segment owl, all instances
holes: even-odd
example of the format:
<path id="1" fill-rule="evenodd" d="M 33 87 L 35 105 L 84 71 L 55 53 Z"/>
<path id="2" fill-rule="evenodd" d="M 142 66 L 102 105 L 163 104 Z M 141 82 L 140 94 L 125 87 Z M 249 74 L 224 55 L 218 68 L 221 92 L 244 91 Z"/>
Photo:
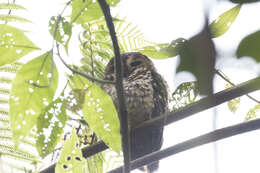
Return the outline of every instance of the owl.
<path id="1" fill-rule="evenodd" d="M 168 96 L 167 85 L 165 81 L 157 71 L 153 63 L 149 58 L 142 54 L 137 52 L 128 52 L 121 55 L 123 66 L 123 86 L 125 97 L 125 101 L 128 114 L 128 123 L 130 142 L 131 160 L 134 160 L 149 153 L 160 150 L 163 140 L 163 132 L 164 126 L 163 122 L 158 123 L 151 126 L 140 129 L 135 129 L 135 127 L 146 121 L 164 114 L 168 111 Z M 118 110 L 118 101 L 115 86 L 112 84 L 104 84 L 102 87 L 106 93 L 108 93 L 111 97 L 117 110 Z M 115 80 L 115 75 L 114 58 L 109 61 L 106 67 L 104 76 L 106 80 Z M 160 162 L 154 162 L 140 169 L 151 173 L 157 170 Z"/>

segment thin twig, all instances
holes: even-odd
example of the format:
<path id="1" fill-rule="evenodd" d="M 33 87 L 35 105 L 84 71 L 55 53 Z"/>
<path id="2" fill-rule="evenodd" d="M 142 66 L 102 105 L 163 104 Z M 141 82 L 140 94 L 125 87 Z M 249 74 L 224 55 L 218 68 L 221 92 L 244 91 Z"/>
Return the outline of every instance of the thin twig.
<path id="1" fill-rule="evenodd" d="M 235 125 L 224 128 L 219 129 L 214 131 L 186 141 L 160 151 L 155 152 L 147 155 L 143 157 L 137 159 L 131 162 L 131 169 L 135 169 L 143 166 L 148 164 L 176 154 L 196 147 L 213 142 L 221 140 L 226 138 L 244 133 L 249 132 L 260 129 L 260 119 L 255 119 L 257 120 L 253 120 Z M 113 170 L 108 173 L 121 173 L 122 171 L 122 167 Z"/>
<path id="2" fill-rule="evenodd" d="M 55 44 L 55 42 L 57 34 L 58 27 L 60 23 L 62 15 L 65 11 L 66 9 L 72 1 L 73 0 L 71 0 L 67 2 L 65 6 L 61 12 L 57 17 L 56 23 L 53 34 L 53 38 L 52 47 L 51 52 L 52 50 L 52 54 L 51 61 L 52 59 L 51 66 L 51 73 L 50 71 L 51 77 L 47 85 L 39 85 L 35 83 L 30 84 L 32 85 L 39 88 L 49 88 L 51 86 L 53 79 L 53 74 L 55 66 L 54 61 L 53 55 L 53 51 Z"/>
<path id="3" fill-rule="evenodd" d="M 57 43 L 56 42 L 57 46 L 56 44 L 57 50 L 57 54 L 59 58 L 62 62 L 68 69 L 74 73 L 75 73 L 82 76 L 83 77 L 89 80 L 90 80 L 103 84 L 107 84 L 105 83 L 111 84 L 115 84 L 115 82 L 107 80 L 103 80 L 101 79 L 95 78 L 91 76 L 76 70 L 69 66 L 63 59 L 60 54 L 59 48 L 59 44 Z"/>
<path id="4" fill-rule="evenodd" d="M 227 76 L 221 71 L 217 69 L 215 69 L 215 73 L 218 75 L 223 79 L 230 84 L 230 85 L 235 86 L 235 84 L 229 80 Z M 247 97 L 252 100 L 259 104 L 260 104 L 260 101 L 256 99 L 248 94 L 246 94 Z"/>
<path id="5" fill-rule="evenodd" d="M 127 111 L 125 101 L 123 86 L 123 70 L 122 61 L 119 48 L 117 39 L 114 26 L 112 17 L 110 11 L 109 5 L 107 4 L 105 0 L 98 0 L 100 6 L 103 12 L 110 35 L 113 45 L 115 57 L 115 61 L 116 83 L 116 88 L 119 107 L 120 124 L 120 128 L 122 137 L 123 150 L 124 160 L 124 173 L 129 173 L 130 171 L 130 157 L 131 159 L 130 152 L 130 142 L 128 128 L 128 124 L 127 119 L 128 121 L 127 115 Z"/>

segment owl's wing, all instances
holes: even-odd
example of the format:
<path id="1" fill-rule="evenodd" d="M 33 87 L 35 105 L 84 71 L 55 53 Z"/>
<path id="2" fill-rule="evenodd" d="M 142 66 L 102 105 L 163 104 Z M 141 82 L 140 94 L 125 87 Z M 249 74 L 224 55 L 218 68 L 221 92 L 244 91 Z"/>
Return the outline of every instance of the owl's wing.
<path id="1" fill-rule="evenodd" d="M 136 160 L 135 159 L 144 155 L 158 150 L 161 148 L 163 140 L 163 136 L 164 122 L 160 122 L 151 126 L 139 129 L 137 129 L 131 132 L 131 156 L 132 160 Z M 154 107 L 151 111 L 151 115 L 150 117 L 154 118 L 158 116 L 162 115 L 168 111 L 168 96 L 167 85 L 165 81 L 163 79 L 158 73 L 154 72 L 152 75 L 153 95 Z M 147 166 L 149 172 L 153 172 L 158 169 L 158 162 L 154 162 Z"/>

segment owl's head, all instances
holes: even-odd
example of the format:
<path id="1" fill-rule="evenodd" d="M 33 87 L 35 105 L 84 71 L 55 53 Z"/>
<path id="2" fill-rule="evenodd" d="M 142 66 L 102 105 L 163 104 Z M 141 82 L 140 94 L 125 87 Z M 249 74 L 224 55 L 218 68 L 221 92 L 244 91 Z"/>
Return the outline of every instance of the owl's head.
<path id="1" fill-rule="evenodd" d="M 129 53 L 125 53 L 121 54 L 122 61 L 123 65 L 123 74 L 124 78 L 127 78 L 132 75 L 142 71 L 147 70 L 155 71 L 155 68 L 153 63 L 149 58 L 142 54 L 138 52 L 127 52 Z M 115 78 L 115 71 L 114 62 L 115 60 L 116 59 L 112 58 L 107 65 L 105 71 L 105 79 L 110 80 L 114 80 Z"/>

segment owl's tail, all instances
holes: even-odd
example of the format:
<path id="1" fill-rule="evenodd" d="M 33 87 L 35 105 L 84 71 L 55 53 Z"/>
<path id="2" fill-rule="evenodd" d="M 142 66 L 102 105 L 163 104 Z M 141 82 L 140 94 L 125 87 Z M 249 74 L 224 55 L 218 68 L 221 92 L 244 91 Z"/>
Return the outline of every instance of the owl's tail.
<path id="1" fill-rule="evenodd" d="M 157 161 L 152 163 L 148 165 L 147 166 L 147 173 L 153 173 L 158 170 L 159 166 L 159 161 Z"/>
<path id="2" fill-rule="evenodd" d="M 154 162 L 146 166 L 140 168 L 138 169 L 146 173 L 153 173 L 158 170 L 159 166 L 159 161 L 155 161 L 157 162 Z"/>

